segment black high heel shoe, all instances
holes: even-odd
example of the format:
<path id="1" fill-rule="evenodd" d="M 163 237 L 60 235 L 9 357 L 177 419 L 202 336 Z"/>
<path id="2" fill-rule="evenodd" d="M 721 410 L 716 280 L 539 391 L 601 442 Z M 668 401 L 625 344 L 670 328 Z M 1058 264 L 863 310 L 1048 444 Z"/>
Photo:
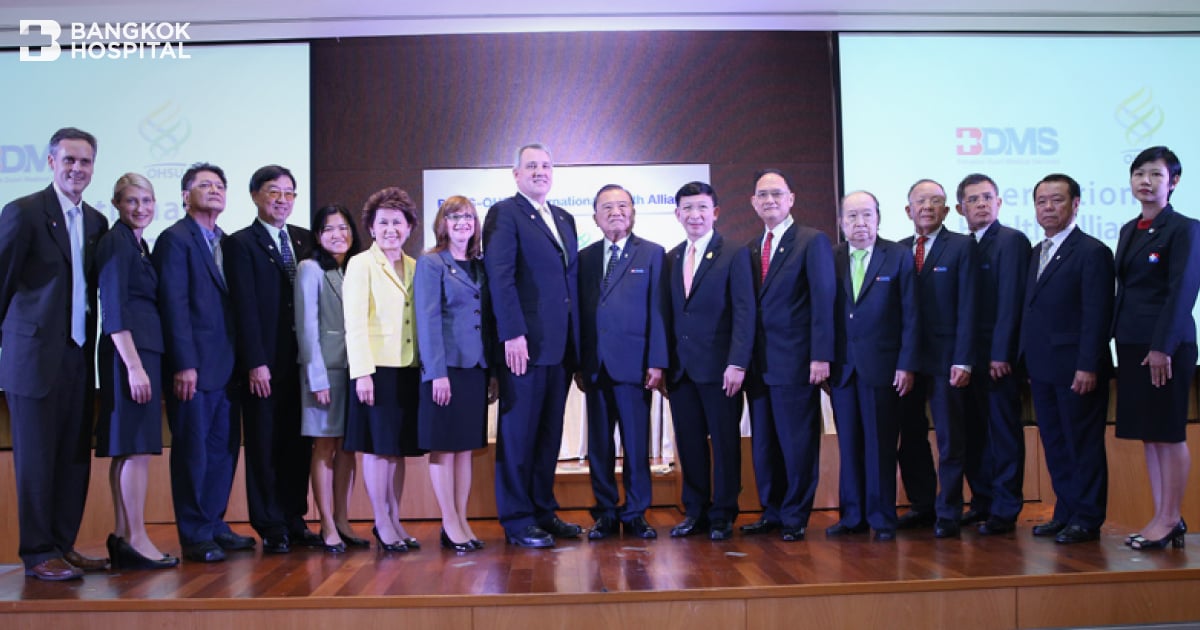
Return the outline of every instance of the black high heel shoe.
<path id="1" fill-rule="evenodd" d="M 460 543 L 452 540 L 448 535 L 444 529 L 442 529 L 440 537 L 441 541 L 441 546 L 445 549 L 461 553 L 473 551 L 476 549 L 471 542 Z"/>
<path id="2" fill-rule="evenodd" d="M 152 559 L 144 556 L 129 544 L 125 539 L 111 535 L 109 543 L 115 538 L 115 553 L 110 552 L 110 563 L 114 568 L 131 569 L 164 569 L 176 567 L 180 562 L 179 558 L 164 554 L 158 559 Z"/>
<path id="3" fill-rule="evenodd" d="M 484 541 L 477 539 L 470 539 L 469 543 L 475 550 L 479 550 L 484 549 L 485 545 Z"/>
<path id="4" fill-rule="evenodd" d="M 1154 540 L 1149 540 L 1140 535 L 1135 535 L 1130 542 L 1130 547 L 1135 550 L 1150 550 L 1165 549 L 1168 544 L 1174 548 L 1181 548 L 1185 547 L 1185 535 L 1187 530 L 1186 523 L 1181 518 L 1177 525 L 1162 539 Z"/>
<path id="5" fill-rule="evenodd" d="M 347 546 L 343 540 L 335 544 L 330 544 L 324 541 L 326 540 L 324 531 L 322 529 L 320 536 L 322 543 L 321 547 L 325 552 L 332 553 L 345 553 Z"/>
<path id="6" fill-rule="evenodd" d="M 358 537 L 353 534 L 353 530 L 344 530 L 340 527 L 334 526 L 343 542 L 349 547 L 369 547 L 370 545 L 368 540 Z"/>
<path id="7" fill-rule="evenodd" d="M 119 541 L 124 540 L 114 534 L 110 533 L 106 540 L 106 546 L 110 562 L 110 567 L 113 569 L 117 569 L 121 568 L 118 552 Z"/>
<path id="8" fill-rule="evenodd" d="M 409 549 L 407 545 L 403 540 L 395 543 L 387 543 L 383 541 L 378 531 L 377 527 L 373 527 L 372 532 L 378 543 L 380 549 L 386 552 L 407 552 Z"/>

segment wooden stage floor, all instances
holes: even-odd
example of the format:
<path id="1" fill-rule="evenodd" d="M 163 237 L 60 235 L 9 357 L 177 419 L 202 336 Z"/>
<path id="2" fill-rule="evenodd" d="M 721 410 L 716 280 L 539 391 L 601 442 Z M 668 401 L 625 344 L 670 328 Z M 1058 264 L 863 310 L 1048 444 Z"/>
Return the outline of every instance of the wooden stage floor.
<path id="1" fill-rule="evenodd" d="M 716 543 L 702 537 L 675 540 L 666 534 L 680 516 L 676 509 L 658 508 L 647 515 L 662 537 L 651 542 L 628 538 L 563 541 L 554 550 L 526 550 L 506 545 L 494 519 L 472 523 L 488 545 L 483 551 L 459 555 L 439 549 L 436 521 L 407 522 L 407 527 L 424 545 L 419 551 L 381 556 L 374 549 L 337 554 L 302 549 L 283 556 L 263 556 L 260 551 L 231 553 L 227 562 L 208 565 L 185 563 L 175 570 L 88 574 L 82 581 L 47 583 L 25 578 L 20 566 L 0 565 L 0 627 L 168 627 L 176 629 L 235 625 L 239 630 L 376 623 L 390 627 L 543 628 L 568 625 L 575 629 L 645 623 L 665 627 L 767 628 L 772 627 L 1041 627 L 1187 621 L 1200 619 L 1200 554 L 1192 549 L 1134 552 L 1121 544 L 1127 528 L 1109 524 L 1099 542 L 1065 547 L 1030 535 L 1030 526 L 1048 517 L 1046 507 L 1029 505 L 1014 535 L 982 538 L 968 528 L 961 539 L 934 540 L 931 529 L 900 533 L 895 543 L 873 542 L 867 534 L 828 540 L 822 531 L 837 518 L 831 511 L 814 514 L 807 541 L 787 544 L 774 535 L 747 537 L 737 533 L 732 541 Z M 166 551 L 179 552 L 172 526 L 152 526 L 151 535 Z M 79 550 L 103 556 L 103 541 L 87 541 Z M 585 525 L 592 521 L 586 512 L 570 511 L 561 516 Z M 369 537 L 369 523 L 356 523 L 357 534 Z M 742 525 L 758 517 L 752 514 L 739 518 Z M 1188 536 L 1188 543 L 1200 544 L 1200 536 Z"/>

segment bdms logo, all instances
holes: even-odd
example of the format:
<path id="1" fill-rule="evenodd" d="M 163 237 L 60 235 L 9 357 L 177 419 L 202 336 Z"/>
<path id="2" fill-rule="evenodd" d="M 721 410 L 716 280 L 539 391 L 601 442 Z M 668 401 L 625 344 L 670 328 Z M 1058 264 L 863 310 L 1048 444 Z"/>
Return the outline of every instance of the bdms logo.
<path id="1" fill-rule="evenodd" d="M 1021 129 L 1012 127 L 960 127 L 956 129 L 957 147 L 957 154 L 961 156 L 1039 156 L 1054 155 L 1059 151 L 1059 145 L 1056 128 L 1051 127 L 1029 127 Z"/>

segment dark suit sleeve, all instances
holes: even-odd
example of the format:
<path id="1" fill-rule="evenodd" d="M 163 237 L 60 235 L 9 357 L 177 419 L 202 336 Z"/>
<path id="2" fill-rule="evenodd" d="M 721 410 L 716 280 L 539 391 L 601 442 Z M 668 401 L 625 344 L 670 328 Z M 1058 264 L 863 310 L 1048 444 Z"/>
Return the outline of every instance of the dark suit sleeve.
<path id="1" fill-rule="evenodd" d="M 490 289 L 498 339 L 502 342 L 528 334 L 516 286 L 518 244 L 513 212 L 499 203 L 487 213 L 483 228 L 483 240 L 486 254 L 484 260 Z"/>
<path id="2" fill-rule="evenodd" d="M 1185 331 L 1186 326 L 1194 326 L 1191 313 L 1200 290 L 1200 222 L 1185 218 L 1176 232 L 1170 251 L 1167 285 L 1169 289 L 1167 299 L 1156 323 L 1149 349 L 1172 355 L 1180 343 L 1195 338 L 1195 330 Z"/>
<path id="3" fill-rule="evenodd" d="M 735 252 L 731 261 L 728 280 L 732 312 L 732 324 L 731 339 L 727 364 L 745 369 L 749 368 L 752 360 L 756 320 L 756 300 L 754 288 L 754 274 L 752 268 L 749 248 L 740 246 Z"/>
<path id="4" fill-rule="evenodd" d="M 806 265 L 810 294 L 812 319 L 811 328 L 811 360 L 833 362 L 835 353 L 834 305 L 836 297 L 836 275 L 832 250 L 829 240 L 823 233 L 819 233 L 812 240 L 806 250 Z"/>
<path id="5" fill-rule="evenodd" d="M 268 358 L 262 340 L 262 330 L 258 302 L 261 297 L 256 290 L 252 255 L 241 238 L 231 237 L 222 241 L 225 264 L 226 279 L 229 289 L 230 296 L 235 307 L 236 335 L 236 351 L 239 357 L 239 364 L 242 369 L 248 370 L 268 364 Z"/>
<path id="6" fill-rule="evenodd" d="M 436 255 L 427 255 L 418 259 L 414 270 L 414 300 L 418 341 L 422 371 L 422 382 L 448 376 L 446 360 L 442 313 L 443 293 L 443 275 L 445 267 Z"/>
<path id="7" fill-rule="evenodd" d="M 1016 361 L 1019 349 L 1020 319 L 1024 304 L 1024 289 L 1028 271 L 1031 252 L 1031 247 L 1027 239 L 1022 233 L 1012 232 L 1005 247 L 999 251 L 996 260 L 997 287 L 996 320 L 993 332 L 989 360 L 994 361 L 1012 363 Z M 976 357 L 981 362 L 986 357 Z"/>
<path id="8" fill-rule="evenodd" d="M 664 310 L 664 299 L 668 286 L 664 250 L 660 247 L 654 246 L 651 261 L 651 277 L 649 311 L 648 368 L 660 368 L 665 370 L 669 368 L 669 360 L 666 324 Z"/>
<path id="9" fill-rule="evenodd" d="M 1082 319 L 1080 324 L 1079 353 L 1075 370 L 1096 374 L 1109 362 L 1101 360 L 1101 353 L 1109 354 L 1110 325 L 1113 315 L 1115 272 L 1113 255 L 1107 247 L 1096 241 L 1083 262 L 1080 286 L 1081 295 Z"/>
<path id="10" fill-rule="evenodd" d="M 958 283 L 956 330 L 956 338 L 952 365 L 974 366 L 974 336 L 977 301 L 975 277 L 977 266 L 978 251 L 974 239 L 967 236 L 964 247 L 961 247 L 957 263 Z"/>
<path id="11" fill-rule="evenodd" d="M 900 256 L 897 280 L 899 284 L 901 308 L 901 342 L 896 369 L 912 372 L 917 372 L 919 365 L 918 350 L 919 346 L 920 304 L 917 294 L 915 264 L 911 251 L 901 245 L 895 249 Z"/>
<path id="12" fill-rule="evenodd" d="M 0 322 L 4 321 L 13 296 L 18 288 L 23 264 L 28 254 L 28 248 L 33 239 L 32 227 L 26 219 L 26 212 L 15 203 L 9 203 L 0 212 Z"/>
<path id="13" fill-rule="evenodd" d="M 127 317 L 125 307 L 129 302 L 129 293 L 128 282 L 131 262 L 116 234 L 111 237 L 102 238 L 97 247 L 96 261 L 99 269 L 98 283 L 100 298 L 100 307 L 102 314 L 102 333 L 110 335 L 117 332 L 130 329 L 131 318 Z"/>
<path id="14" fill-rule="evenodd" d="M 199 358 L 192 331 L 189 306 L 189 285 L 192 275 L 185 246 L 174 233 L 169 230 L 163 232 L 157 239 L 153 254 L 153 258 L 159 278 L 158 290 L 160 311 L 167 353 L 170 358 L 171 369 L 175 372 L 199 368 Z"/>

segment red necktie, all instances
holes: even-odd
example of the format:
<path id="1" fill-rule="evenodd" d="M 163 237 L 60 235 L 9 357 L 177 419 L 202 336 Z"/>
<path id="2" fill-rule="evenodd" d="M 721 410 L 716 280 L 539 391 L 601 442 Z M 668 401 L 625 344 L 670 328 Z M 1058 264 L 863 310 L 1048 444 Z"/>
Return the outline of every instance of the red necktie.
<path id="1" fill-rule="evenodd" d="M 768 231 L 761 253 L 761 275 L 760 280 L 764 282 L 768 272 L 770 264 L 773 238 L 773 232 Z"/>
<path id="2" fill-rule="evenodd" d="M 915 266 L 918 273 L 922 270 L 925 259 L 925 244 L 929 238 L 925 234 L 917 237 L 917 242 L 915 250 Z"/>

